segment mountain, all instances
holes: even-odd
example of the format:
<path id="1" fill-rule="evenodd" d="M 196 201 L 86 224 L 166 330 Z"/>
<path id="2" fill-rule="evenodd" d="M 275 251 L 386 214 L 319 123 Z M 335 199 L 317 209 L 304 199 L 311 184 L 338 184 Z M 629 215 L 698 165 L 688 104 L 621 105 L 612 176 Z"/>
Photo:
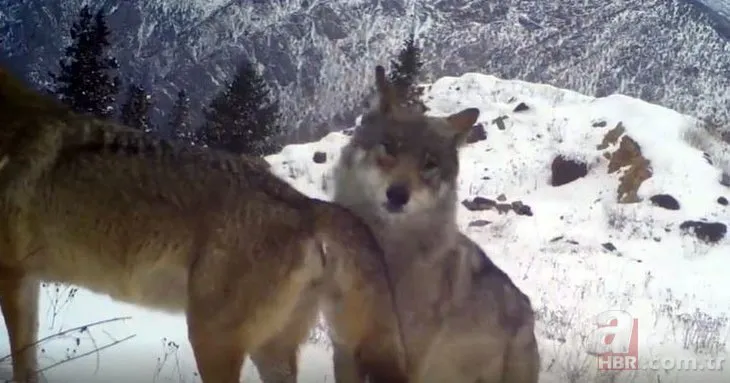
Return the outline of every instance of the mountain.
<path id="1" fill-rule="evenodd" d="M 164 0 L 107 0 L 92 2 L 84 0 L 0 0 L 0 49 L 7 56 L 0 59 L 39 87 L 45 85 L 68 39 L 68 31 L 81 6 L 87 2 L 108 12 L 114 44 L 124 80 L 132 80 L 154 90 L 156 105 L 155 122 L 162 123 L 180 87 L 188 90 L 194 110 L 199 110 L 231 75 L 242 56 L 257 62 L 278 93 L 293 138 L 305 139 L 318 133 L 349 127 L 365 97 L 371 92 L 368 80 L 374 63 L 388 63 L 409 31 L 415 31 L 426 52 L 425 80 L 472 71 L 487 73 L 506 78 L 546 83 L 597 96 L 620 92 L 722 124 L 730 122 L 730 46 L 721 33 L 726 1 L 712 0 L 702 4 L 685 0 L 616 1 L 458 0 L 196 0 L 175 2 Z"/>
<path id="2" fill-rule="evenodd" d="M 461 202 L 457 218 L 462 231 L 477 242 L 530 298 L 537 315 L 536 331 L 542 358 L 541 383 L 625 382 L 650 383 L 670 381 L 717 383 L 729 381 L 730 370 L 718 371 L 715 358 L 726 357 L 730 292 L 726 287 L 730 248 L 727 227 L 730 223 L 730 148 L 705 129 L 701 121 L 672 110 L 622 95 L 596 98 L 546 85 L 505 79 L 469 72 L 459 77 L 445 77 L 425 86 L 424 99 L 432 114 L 446 115 L 467 107 L 479 107 L 481 114 L 469 144 L 460 153 L 459 195 Z M 136 335 L 93 356 L 64 363 L 46 372 L 49 382 L 111 382 L 150 381 L 199 382 L 183 316 L 140 309 L 82 289 L 51 285 L 41 295 L 41 336 L 51 336 L 41 343 L 44 367 Z M 349 136 L 349 128 L 313 142 L 286 146 L 281 152 L 267 157 L 273 172 L 310 196 L 327 199 L 332 195 L 332 168 Z M 595 356 L 589 354 L 597 331 L 596 314 L 616 309 L 637 320 L 638 358 L 643 369 L 597 373 Z M 317 383 L 332 380 L 331 354 L 320 326 L 302 353 L 301 383 Z M 243 380 L 255 382 L 256 373 L 248 362 Z M 6 338 L 0 337 L 0 356 L 9 349 Z M 62 336 L 53 336 L 63 329 L 69 330 Z M 70 331 L 78 325 L 84 330 Z"/>

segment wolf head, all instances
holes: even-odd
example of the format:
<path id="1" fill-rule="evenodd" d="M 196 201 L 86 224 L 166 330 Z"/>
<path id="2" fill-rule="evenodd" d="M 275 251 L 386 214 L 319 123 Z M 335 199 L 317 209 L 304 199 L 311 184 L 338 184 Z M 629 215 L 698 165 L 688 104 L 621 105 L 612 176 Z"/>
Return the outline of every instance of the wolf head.
<path id="1" fill-rule="evenodd" d="M 380 102 L 377 107 L 364 115 L 349 144 L 343 149 L 341 161 L 336 174 L 336 200 L 357 210 L 363 215 L 375 215 L 385 221 L 398 220 L 425 214 L 433 219 L 433 213 L 437 211 L 453 215 L 456 203 L 457 176 L 459 171 L 458 151 L 479 115 L 479 109 L 469 108 L 446 117 L 427 116 L 419 111 L 404 109 L 395 102 L 393 90 L 385 77 L 385 70 L 379 65 L 376 69 L 376 83 Z"/>

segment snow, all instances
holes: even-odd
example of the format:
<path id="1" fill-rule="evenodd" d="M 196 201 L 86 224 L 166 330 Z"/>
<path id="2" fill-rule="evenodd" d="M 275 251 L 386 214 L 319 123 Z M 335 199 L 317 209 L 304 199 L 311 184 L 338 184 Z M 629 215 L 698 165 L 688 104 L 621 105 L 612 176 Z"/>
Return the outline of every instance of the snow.
<path id="1" fill-rule="evenodd" d="M 588 353 L 591 342 L 596 339 L 595 315 L 608 310 L 623 310 L 638 321 L 640 363 L 652 359 L 667 366 L 691 359 L 702 365 L 709 358 L 726 358 L 730 299 L 725 268 L 730 264 L 730 239 L 726 238 L 711 246 L 679 231 L 681 221 L 703 219 L 730 224 L 730 208 L 716 203 L 719 196 L 730 198 L 730 190 L 718 182 L 723 170 L 727 172 L 730 158 L 727 147 L 697 127 L 697 120 L 671 110 L 621 95 L 595 98 L 549 86 L 468 73 L 460 77 L 443 77 L 427 87 L 425 99 L 433 115 L 446 115 L 467 107 L 479 107 L 488 139 L 471 144 L 461 150 L 460 199 L 505 195 L 508 202 L 519 200 L 530 206 L 535 215 L 498 214 L 495 210 L 471 212 L 461 206 L 457 217 L 463 231 L 480 244 L 493 259 L 531 299 L 538 318 L 537 332 L 542 360 L 541 382 L 626 381 L 649 382 L 718 382 L 730 380 L 730 372 L 681 370 L 677 369 L 598 372 L 596 357 Z M 89 328 L 99 347 L 115 339 L 136 336 L 97 354 L 57 366 L 46 373 L 50 382 L 139 381 L 198 381 L 183 317 L 143 310 L 82 289 L 63 307 L 67 294 L 48 287 L 41 301 L 41 337 L 100 320 L 128 316 L 132 319 Z M 331 169 L 348 137 L 345 133 L 332 133 L 316 143 L 286 146 L 281 153 L 267 157 L 275 173 L 312 197 L 329 198 L 332 192 Z M 642 203 L 618 204 L 615 197 L 619 174 L 607 174 L 607 161 L 596 147 L 608 130 L 620 122 L 651 163 L 653 174 L 637 191 Z M 300 382 L 333 381 L 329 351 L 325 343 L 307 344 L 302 354 Z M 94 348 L 87 333 L 43 342 L 42 367 Z M 557 154 L 587 162 L 588 176 L 559 187 L 550 186 L 550 163 Z M 672 211 L 651 205 L 650 195 L 668 193 L 680 202 L 680 210 Z M 327 161 L 319 165 L 311 160 L 315 150 L 327 153 Z M 507 114 L 506 130 L 499 130 L 492 120 Z M 253 366 L 247 362 L 243 379 L 258 377 Z M 478 219 L 492 222 L 484 227 L 469 227 L 469 223 Z M 520 101 L 530 107 L 525 112 L 512 112 Z M 617 250 L 609 251 L 602 244 L 611 242 Z M 2 350 L 8 351 L 7 339 L 1 338 Z M 710 154 L 713 166 L 703 156 L 703 150 Z M 603 120 L 606 126 L 593 126 Z M 81 337 L 78 347 L 74 337 Z"/>

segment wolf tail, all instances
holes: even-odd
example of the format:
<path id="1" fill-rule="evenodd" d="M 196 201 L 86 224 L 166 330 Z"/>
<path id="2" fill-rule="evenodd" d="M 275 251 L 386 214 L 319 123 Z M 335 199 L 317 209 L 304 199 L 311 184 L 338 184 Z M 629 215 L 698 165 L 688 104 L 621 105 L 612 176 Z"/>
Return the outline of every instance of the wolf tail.
<path id="1" fill-rule="evenodd" d="M 369 227 L 348 209 L 340 205 L 320 200 L 315 200 L 314 226 L 322 246 L 325 260 L 333 265 L 332 278 L 336 289 L 346 293 L 351 292 L 358 296 L 357 300 L 367 301 L 364 306 L 367 311 L 362 313 L 364 317 L 359 319 L 362 321 L 381 322 L 380 329 L 391 327 L 393 323 L 382 323 L 385 319 L 374 308 L 377 304 L 373 300 L 380 301 L 384 298 L 390 300 L 397 338 L 396 342 L 397 352 L 401 359 L 394 367 L 393 361 L 383 359 L 389 357 L 385 355 L 362 356 L 367 359 L 364 364 L 372 364 L 370 371 L 372 381 L 405 382 L 409 372 L 407 346 L 392 277 L 383 251 Z M 385 297 L 374 292 L 385 288 Z M 351 318 L 356 322 L 358 318 Z M 367 324 L 363 327 L 373 326 Z M 368 335 L 356 335 L 360 337 Z"/>

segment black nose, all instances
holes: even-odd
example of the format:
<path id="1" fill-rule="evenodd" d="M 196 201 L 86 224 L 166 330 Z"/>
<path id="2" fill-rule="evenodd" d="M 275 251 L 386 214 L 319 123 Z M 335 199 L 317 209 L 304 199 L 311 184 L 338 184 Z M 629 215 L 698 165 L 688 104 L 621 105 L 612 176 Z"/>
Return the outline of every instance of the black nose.
<path id="1" fill-rule="evenodd" d="M 389 204 L 395 207 L 401 207 L 405 206 L 409 202 L 410 194 L 407 186 L 402 184 L 395 184 L 388 187 L 386 191 L 386 196 Z"/>

